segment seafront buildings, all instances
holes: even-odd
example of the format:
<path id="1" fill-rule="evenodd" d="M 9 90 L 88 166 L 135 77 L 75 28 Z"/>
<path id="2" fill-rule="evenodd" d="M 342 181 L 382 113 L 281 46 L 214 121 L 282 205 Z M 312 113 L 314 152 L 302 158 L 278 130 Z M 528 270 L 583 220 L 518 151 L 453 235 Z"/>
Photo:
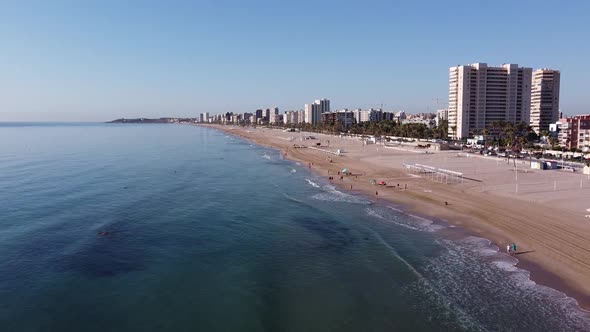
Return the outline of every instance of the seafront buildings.
<path id="1" fill-rule="evenodd" d="M 283 116 L 283 120 L 284 124 L 292 125 L 296 125 L 304 122 L 304 111 L 300 110 L 294 110 L 290 111 L 287 111 Z"/>
<path id="2" fill-rule="evenodd" d="M 339 111 L 323 113 L 322 118 L 323 123 L 327 125 L 335 125 L 338 123 L 342 124 L 345 129 L 349 127 L 356 122 L 355 116 L 354 112 L 347 110 L 349 109 L 344 109 Z"/>
<path id="3" fill-rule="evenodd" d="M 559 118 L 559 103 L 560 81 L 560 71 L 549 69 L 540 69 L 533 72 L 532 81 L 530 124 L 533 130 L 538 134 L 549 129 L 549 125 L 556 122 Z"/>
<path id="4" fill-rule="evenodd" d="M 315 100 L 315 102 L 311 104 L 305 104 L 304 113 L 305 111 L 305 123 L 314 124 L 320 124 L 322 121 L 322 114 L 330 112 L 330 101 L 326 99 L 322 99 L 320 100 Z"/>
<path id="5" fill-rule="evenodd" d="M 450 67 L 449 74 L 448 137 L 463 139 L 469 137 L 471 130 L 481 130 L 485 128 L 492 128 L 491 123 L 495 121 L 520 122 L 529 122 L 531 91 L 531 83 L 532 69 L 520 67 L 516 64 L 505 64 L 499 67 L 492 67 L 484 63 L 476 63 L 471 65 Z"/>
<path id="6" fill-rule="evenodd" d="M 550 127 L 552 134 L 557 138 L 559 145 L 568 149 L 578 149 L 584 152 L 590 151 L 590 114 L 580 115 L 559 119 L 555 124 L 551 124 Z"/>

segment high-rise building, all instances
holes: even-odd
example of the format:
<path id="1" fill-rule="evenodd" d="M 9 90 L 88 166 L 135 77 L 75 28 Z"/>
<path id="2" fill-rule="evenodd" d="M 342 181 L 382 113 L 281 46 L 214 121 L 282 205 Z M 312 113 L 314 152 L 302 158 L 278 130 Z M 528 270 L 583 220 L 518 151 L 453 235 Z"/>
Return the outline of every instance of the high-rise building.
<path id="1" fill-rule="evenodd" d="M 315 100 L 315 104 L 319 105 L 319 109 L 320 113 L 325 113 L 330 112 L 330 101 L 326 99 L 323 99 L 319 100 Z"/>
<path id="2" fill-rule="evenodd" d="M 532 76 L 531 97 L 531 101 L 530 124 L 533 130 L 538 134 L 545 130 L 549 130 L 549 125 L 556 122 L 559 118 L 559 103 L 560 81 L 560 71 L 549 69 L 540 69 L 533 72 Z"/>
<path id="3" fill-rule="evenodd" d="M 298 124 L 304 121 L 300 117 L 300 112 L 302 111 L 286 111 L 283 117 L 283 122 L 286 124 Z"/>
<path id="4" fill-rule="evenodd" d="M 199 114 L 199 122 L 203 123 L 204 121 L 204 113 L 200 113 L 202 114 Z"/>
<path id="5" fill-rule="evenodd" d="M 305 104 L 304 110 L 305 114 L 305 122 L 311 124 L 317 124 L 321 123 L 321 114 L 319 110 L 319 105 L 315 103 L 311 103 L 313 104 Z"/>
<path id="6" fill-rule="evenodd" d="M 449 137 L 458 138 L 467 138 L 472 130 L 481 130 L 485 128 L 492 129 L 491 123 L 495 121 L 518 122 L 530 122 L 531 81 L 532 69 L 520 67 L 515 64 L 505 64 L 499 67 L 490 67 L 484 63 L 477 63 L 472 65 L 449 67 L 449 90 L 448 129 Z"/>
<path id="7" fill-rule="evenodd" d="M 322 113 L 330 112 L 330 101 L 326 99 L 320 99 L 322 100 L 317 100 L 312 104 L 305 104 L 305 110 L 304 108 L 305 116 L 305 122 L 312 124 L 318 124 L 322 123 Z"/>

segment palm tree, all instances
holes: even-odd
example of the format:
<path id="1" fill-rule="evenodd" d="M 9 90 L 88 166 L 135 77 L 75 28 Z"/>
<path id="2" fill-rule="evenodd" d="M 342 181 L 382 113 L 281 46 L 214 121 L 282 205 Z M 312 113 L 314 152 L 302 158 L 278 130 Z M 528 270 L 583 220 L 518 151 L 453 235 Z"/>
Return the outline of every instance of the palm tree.
<path id="1" fill-rule="evenodd" d="M 483 128 L 481 131 L 482 136 L 483 135 L 484 141 L 484 145 L 487 149 L 487 137 L 490 133 L 490 132 L 487 128 Z"/>
<path id="2" fill-rule="evenodd" d="M 457 131 L 457 127 L 458 126 L 455 125 L 451 126 L 451 130 L 453 135 L 453 137 L 456 141 L 457 137 L 457 134 L 456 129 Z"/>
<path id="3" fill-rule="evenodd" d="M 550 134 L 549 131 L 545 130 L 543 130 L 540 132 L 540 136 L 544 138 L 545 143 L 546 143 L 548 139 L 547 139 Z"/>

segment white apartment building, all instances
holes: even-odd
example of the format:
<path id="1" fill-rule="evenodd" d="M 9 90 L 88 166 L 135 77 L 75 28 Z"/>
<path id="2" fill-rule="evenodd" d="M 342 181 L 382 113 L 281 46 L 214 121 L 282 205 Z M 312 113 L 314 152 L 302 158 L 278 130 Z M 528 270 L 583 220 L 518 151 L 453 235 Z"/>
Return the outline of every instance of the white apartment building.
<path id="1" fill-rule="evenodd" d="M 380 115 L 380 110 L 371 109 L 367 110 L 364 110 L 358 109 L 354 111 L 354 116 L 357 123 L 368 122 L 374 122 L 379 121 L 381 120 Z"/>
<path id="2" fill-rule="evenodd" d="M 298 124 L 305 123 L 305 114 L 304 110 L 297 110 L 299 111 L 294 111 L 293 118 L 294 123 Z"/>
<path id="3" fill-rule="evenodd" d="M 322 100 L 317 100 L 312 104 L 305 104 L 305 110 L 304 108 L 305 116 L 305 122 L 312 124 L 320 124 L 322 121 L 322 113 L 326 113 L 330 112 L 330 101 L 326 99 L 320 99 Z"/>
<path id="4" fill-rule="evenodd" d="M 468 138 L 472 129 L 480 130 L 484 128 L 491 129 L 491 123 L 495 121 L 520 122 L 530 123 L 531 83 L 532 69 L 520 67 L 515 64 L 505 64 L 499 67 L 490 67 L 484 63 L 477 63 L 472 65 L 449 67 L 449 92 L 448 125 L 449 138 Z"/>
<path id="5" fill-rule="evenodd" d="M 283 122 L 286 124 L 298 124 L 302 122 L 303 122 L 303 118 L 301 117 L 302 111 L 288 111 L 284 113 L 283 118 Z"/>
<path id="6" fill-rule="evenodd" d="M 545 130 L 549 130 L 550 124 L 555 123 L 559 118 L 559 104 L 560 82 L 560 71 L 549 69 L 540 69 L 534 71 L 532 75 L 531 96 L 531 101 L 530 124 L 533 130 L 538 134 Z"/>
<path id="7" fill-rule="evenodd" d="M 437 110 L 436 113 L 435 123 L 437 127 L 439 126 L 441 121 L 444 120 L 448 120 L 448 109 L 439 109 L 441 110 Z"/>

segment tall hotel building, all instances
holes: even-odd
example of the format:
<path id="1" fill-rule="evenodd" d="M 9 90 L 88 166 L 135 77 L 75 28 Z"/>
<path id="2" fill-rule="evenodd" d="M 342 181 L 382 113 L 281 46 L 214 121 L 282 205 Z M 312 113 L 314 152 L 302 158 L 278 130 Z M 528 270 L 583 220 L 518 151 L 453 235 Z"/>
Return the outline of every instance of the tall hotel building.
<path id="1" fill-rule="evenodd" d="M 504 121 L 516 123 L 521 121 L 529 123 L 529 119 L 531 99 L 531 83 L 532 69 L 519 67 L 515 64 L 505 64 L 499 67 L 490 67 L 484 63 L 477 63 L 472 65 L 451 67 L 449 71 L 449 92 L 448 125 L 449 137 L 462 139 L 470 136 L 470 131 L 474 129 L 479 130 L 486 128 L 491 129 L 491 123 L 495 121 Z"/>
<path id="2" fill-rule="evenodd" d="M 540 69 L 533 72 L 532 81 L 530 124 L 533 130 L 538 134 L 542 131 L 549 130 L 549 125 L 559 120 L 559 103 L 560 81 L 560 72 L 556 70 L 546 69 Z"/>
<path id="3" fill-rule="evenodd" d="M 326 99 L 320 99 L 322 100 L 317 100 L 312 104 L 305 104 L 305 110 L 304 108 L 305 116 L 305 122 L 311 124 L 318 124 L 322 122 L 322 114 L 330 112 L 330 101 Z"/>

